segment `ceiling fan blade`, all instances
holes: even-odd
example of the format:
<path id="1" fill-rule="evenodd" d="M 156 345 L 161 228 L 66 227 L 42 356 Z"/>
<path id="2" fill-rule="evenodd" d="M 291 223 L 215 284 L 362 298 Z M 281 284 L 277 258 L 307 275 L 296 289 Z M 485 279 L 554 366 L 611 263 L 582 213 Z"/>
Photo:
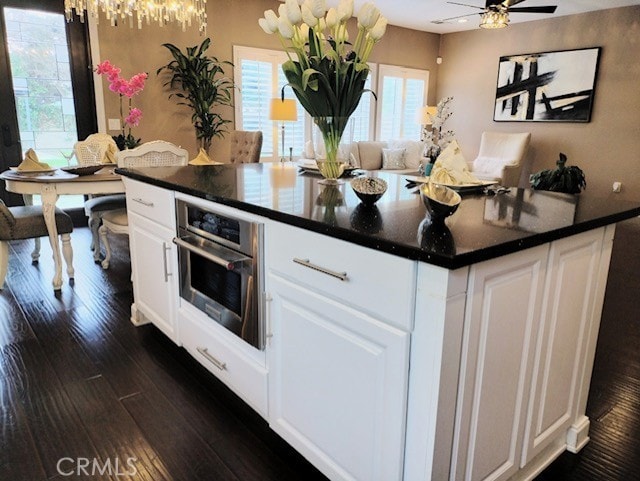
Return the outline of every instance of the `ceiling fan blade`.
<path id="1" fill-rule="evenodd" d="M 494 5 L 498 5 L 500 4 L 507 8 L 509 8 L 512 6 L 522 2 L 526 0 L 502 0 L 504 1 L 496 0 L 487 0 L 486 4 L 486 8 L 487 7 Z"/>
<path id="2" fill-rule="evenodd" d="M 449 1 L 445 3 L 469 7 L 471 8 L 475 8 L 483 10 L 485 8 L 472 5 L 461 3 L 455 2 L 451 2 Z"/>
<path id="3" fill-rule="evenodd" d="M 431 23 L 436 24 L 442 24 L 452 20 L 468 17 L 475 15 L 480 15 L 475 13 L 471 13 L 471 14 L 462 15 L 438 20 L 431 21 Z"/>
<path id="4" fill-rule="evenodd" d="M 523 7 L 509 8 L 508 11 L 510 13 L 514 13 L 518 12 L 523 13 L 546 13 L 551 14 L 555 12 L 558 6 L 540 6 L 538 7 Z"/>

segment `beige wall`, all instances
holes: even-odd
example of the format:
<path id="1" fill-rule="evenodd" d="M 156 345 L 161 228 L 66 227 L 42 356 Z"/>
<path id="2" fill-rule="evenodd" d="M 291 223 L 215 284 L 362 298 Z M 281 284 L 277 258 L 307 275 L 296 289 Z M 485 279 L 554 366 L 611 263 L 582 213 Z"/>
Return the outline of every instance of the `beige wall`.
<path id="1" fill-rule="evenodd" d="M 512 132 L 530 131 L 532 135 L 532 171 L 553 167 L 560 151 L 568 156 L 570 164 L 580 166 L 585 172 L 589 189 L 608 194 L 614 181 L 623 181 L 621 197 L 640 200 L 640 6 L 635 6 L 532 22 L 513 24 L 506 29 L 495 31 L 476 30 L 444 35 L 442 46 L 443 63 L 438 70 L 438 98 L 452 95 L 454 113 L 447 125 L 455 130 L 465 157 L 471 161 L 477 154 L 481 133 L 485 130 Z M 591 122 L 587 123 L 496 122 L 492 121 L 499 57 L 512 54 L 590 47 L 603 46 Z"/>
<path id="2" fill-rule="evenodd" d="M 185 33 L 177 26 L 158 27 L 154 25 L 132 30 L 127 26 L 112 27 L 104 20 L 99 26 L 99 43 L 101 60 L 108 59 L 122 69 L 122 75 L 129 77 L 141 71 L 150 73 L 146 88 L 134 101 L 134 105 L 142 109 L 144 117 L 139 127 L 133 129 L 134 134 L 146 141 L 156 139 L 168 140 L 187 148 L 192 154 L 196 154 L 196 144 L 188 108 L 177 106 L 174 100 L 168 100 L 168 95 L 155 71 L 170 60 L 169 52 L 160 45 L 171 42 L 181 48 L 198 44 L 203 40 L 194 29 Z M 222 60 L 233 60 L 233 45 L 239 45 L 275 49 L 283 49 L 276 35 L 266 35 L 256 23 L 267 9 L 277 9 L 280 2 L 273 0 L 209 0 L 207 4 L 208 22 L 207 36 L 211 37 L 213 43 L 208 52 Z M 430 70 L 429 102 L 436 100 L 436 63 L 439 35 L 390 26 L 385 36 L 375 48 L 370 61 Z M 105 104 L 107 118 L 119 118 L 117 96 L 109 91 L 105 82 Z M 228 139 L 214 139 L 211 152 L 213 157 L 224 161 L 229 148 Z M 225 117 L 234 120 L 233 109 L 226 109 Z M 231 67 L 227 72 L 230 77 L 233 73 Z M 349 30 L 355 33 L 355 26 Z"/>

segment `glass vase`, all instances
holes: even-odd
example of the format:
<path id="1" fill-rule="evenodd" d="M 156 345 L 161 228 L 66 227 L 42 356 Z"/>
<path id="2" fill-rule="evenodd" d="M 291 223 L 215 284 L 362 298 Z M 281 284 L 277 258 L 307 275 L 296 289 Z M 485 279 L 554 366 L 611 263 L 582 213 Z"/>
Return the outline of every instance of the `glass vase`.
<path id="1" fill-rule="evenodd" d="M 324 179 L 321 183 L 328 184 L 334 184 L 338 183 L 338 178 L 344 173 L 345 169 L 349 164 L 349 157 L 351 145 L 351 139 L 344 135 L 348 123 L 349 117 L 315 117 L 313 119 L 319 133 L 315 138 L 314 146 L 316 155 L 316 162 L 319 170 Z"/>

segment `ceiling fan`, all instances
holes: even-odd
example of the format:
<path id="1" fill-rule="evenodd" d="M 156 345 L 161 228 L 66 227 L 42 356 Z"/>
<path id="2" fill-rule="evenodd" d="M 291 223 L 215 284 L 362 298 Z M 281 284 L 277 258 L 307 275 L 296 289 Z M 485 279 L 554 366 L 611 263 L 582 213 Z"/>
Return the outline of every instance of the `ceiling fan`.
<path id="1" fill-rule="evenodd" d="M 501 28 L 506 27 L 509 21 L 509 13 L 542 13 L 553 14 L 558 6 L 514 7 L 512 6 L 521 3 L 526 0 L 487 0 L 485 6 L 483 7 L 455 2 L 447 2 L 447 3 L 464 6 L 481 10 L 482 11 L 477 13 L 481 16 L 480 28 Z M 475 15 L 473 12 L 469 14 L 432 21 L 435 24 L 442 24 L 449 21 Z"/>

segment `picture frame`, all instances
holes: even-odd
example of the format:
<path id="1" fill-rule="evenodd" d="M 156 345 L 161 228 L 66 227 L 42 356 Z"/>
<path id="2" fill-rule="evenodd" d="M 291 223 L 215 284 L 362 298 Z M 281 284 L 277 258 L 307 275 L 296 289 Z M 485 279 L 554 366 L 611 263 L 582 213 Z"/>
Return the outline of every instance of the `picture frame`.
<path id="1" fill-rule="evenodd" d="M 602 47 L 588 48 L 513 55 L 500 57 L 498 68 L 496 95 L 493 120 L 499 122 L 509 121 L 522 122 L 590 122 L 593 104 L 600 57 Z"/>

